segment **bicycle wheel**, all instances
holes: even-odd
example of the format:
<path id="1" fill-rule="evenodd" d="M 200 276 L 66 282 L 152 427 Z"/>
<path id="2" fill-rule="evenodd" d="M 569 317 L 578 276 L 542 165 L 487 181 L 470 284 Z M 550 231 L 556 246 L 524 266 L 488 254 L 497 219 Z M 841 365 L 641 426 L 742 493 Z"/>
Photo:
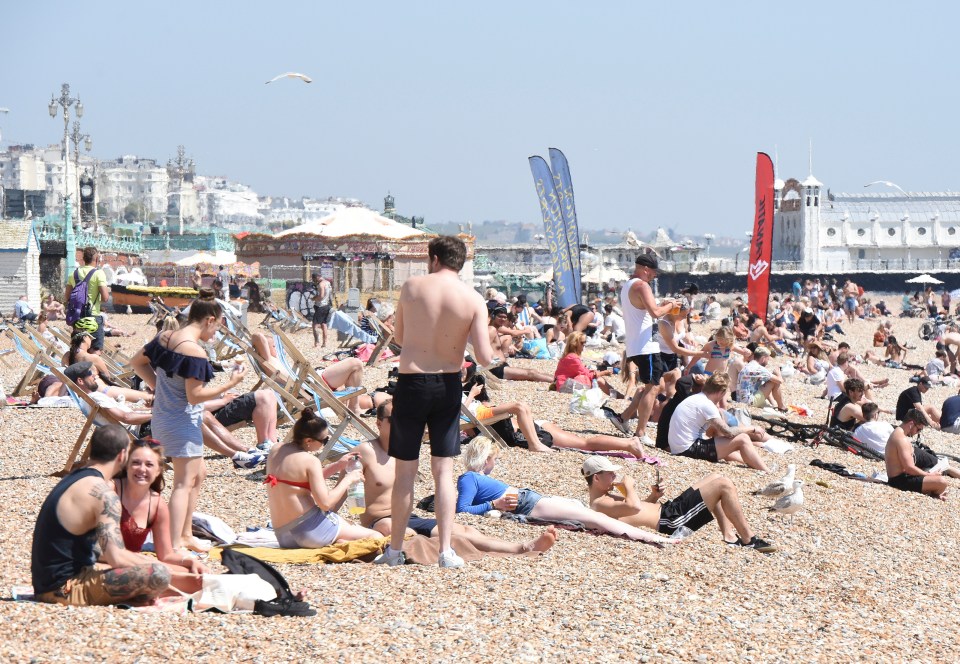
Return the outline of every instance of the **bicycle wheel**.
<path id="1" fill-rule="evenodd" d="M 919 329 L 918 332 L 920 338 L 925 341 L 928 341 L 933 338 L 936 332 L 935 325 L 929 321 L 922 324 Z"/>

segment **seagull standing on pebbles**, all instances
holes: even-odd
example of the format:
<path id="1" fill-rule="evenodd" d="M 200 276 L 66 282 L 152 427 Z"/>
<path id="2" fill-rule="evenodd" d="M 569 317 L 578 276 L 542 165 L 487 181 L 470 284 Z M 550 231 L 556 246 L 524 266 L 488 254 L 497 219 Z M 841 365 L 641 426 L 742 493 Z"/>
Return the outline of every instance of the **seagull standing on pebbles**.
<path id="1" fill-rule="evenodd" d="M 788 494 L 793 490 L 796 466 L 793 464 L 789 464 L 787 474 L 779 480 L 771 483 L 759 491 L 754 492 L 754 495 L 758 495 L 766 497 L 780 497 Z"/>
<path id="2" fill-rule="evenodd" d="M 789 494 L 779 498 L 769 511 L 790 516 L 800 510 L 804 502 L 804 496 L 802 490 L 803 481 L 797 479 L 793 484 L 793 491 Z"/>
<path id="3" fill-rule="evenodd" d="M 298 78 L 307 83 L 312 83 L 312 79 L 308 76 L 304 74 L 300 73 L 292 72 L 287 72 L 276 76 L 265 83 L 269 84 L 283 78 Z"/>

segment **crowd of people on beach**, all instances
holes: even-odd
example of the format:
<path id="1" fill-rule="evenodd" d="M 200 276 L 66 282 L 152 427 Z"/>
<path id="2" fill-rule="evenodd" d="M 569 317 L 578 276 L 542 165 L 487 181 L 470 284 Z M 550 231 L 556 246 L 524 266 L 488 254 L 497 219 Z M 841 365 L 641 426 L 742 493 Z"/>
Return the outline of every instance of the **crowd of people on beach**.
<path id="1" fill-rule="evenodd" d="M 377 430 L 337 460 L 324 464 L 319 456 L 339 431 L 316 407 L 301 408 L 285 442 L 279 441 L 278 418 L 288 389 L 301 389 L 302 382 L 280 358 L 277 338 L 251 331 L 250 350 L 263 360 L 260 390 L 238 393 L 248 371 L 245 363 L 215 367 L 210 348 L 222 335 L 230 293 L 204 289 L 186 311 L 157 320 L 157 334 L 129 360 L 138 387 L 118 386 L 114 366 L 105 361 L 100 305 L 109 295 L 96 274 L 95 253 L 84 252 L 86 271 L 71 277 L 89 284 L 90 310 L 76 323 L 63 359 L 62 378 L 51 373 L 37 385 L 35 401 L 82 392 L 81 410 L 96 420 L 87 463 L 60 480 L 39 509 L 30 565 L 37 599 L 64 604 L 110 604 L 151 599 L 175 591 L 196 593 L 209 570 L 202 560 L 210 545 L 193 534 L 193 515 L 207 480 L 204 447 L 230 458 L 239 469 L 266 467 L 266 509 L 280 548 L 322 548 L 342 541 L 387 537 L 390 541 L 373 562 L 391 567 L 405 563 L 404 540 L 410 533 L 438 539 L 440 568 L 458 568 L 465 563 L 453 548 L 453 536 L 464 538 L 480 551 L 517 554 L 550 550 L 564 524 L 664 547 L 715 521 L 725 545 L 770 553 L 778 550 L 747 523 L 735 484 L 710 468 L 721 460 L 767 473 L 776 442 L 760 422 L 741 417 L 744 411 L 766 408 L 784 419 L 793 414 L 784 386 L 793 375 L 822 388 L 830 409 L 829 424 L 885 459 L 885 482 L 897 489 L 944 498 L 949 477 L 960 477 L 944 460 L 910 440 L 927 426 L 960 433 L 960 394 L 939 406 L 922 401 L 931 384 L 956 384 L 960 329 L 945 321 L 935 357 L 906 361 L 913 348 L 895 339 L 883 318 L 893 315 L 882 300 L 874 303 L 853 280 L 796 280 L 790 293 L 771 296 L 765 320 L 737 297 L 726 312 L 715 295 L 700 296 L 695 284 L 667 298 L 654 294 L 659 260 L 643 252 L 619 292 L 561 308 L 549 286 L 539 303 L 489 290 L 482 297 L 459 278 L 467 253 L 460 239 L 443 235 L 429 242 L 429 273 L 405 281 L 396 306 L 371 300 L 359 321 L 333 309 L 330 283 L 318 275 L 312 325 L 314 346 L 326 346 L 329 327 L 374 344 L 386 334 L 398 354 L 396 376 L 385 389 L 364 393 L 364 363 L 347 357 L 326 366 L 318 375 L 329 390 L 346 390 L 347 418 L 372 417 Z M 516 487 L 494 478 L 501 443 L 542 454 L 565 448 L 587 452 L 581 470 L 589 500 L 550 495 L 547 487 Z M 621 435 L 581 435 L 545 420 L 525 401 L 493 402 L 486 388 L 499 381 L 527 381 L 580 399 L 599 391 L 603 414 Z M 657 451 L 709 464 L 702 478 L 667 501 L 660 481 L 643 491 L 610 454 L 640 460 Z M 546 528 L 519 543 L 497 539 L 457 520 L 456 514 L 505 515 Z M 414 514 L 414 491 L 425 433 L 429 441 L 433 516 Z M 893 404 L 890 381 L 867 381 L 857 367 L 866 362 L 904 370 L 903 390 Z M 949 313 L 950 297 L 928 297 L 903 301 L 903 315 Z M 872 348 L 857 348 L 835 340 L 854 325 L 877 325 Z M 356 483 L 363 482 L 365 506 L 357 522 L 339 513 Z M 231 430 L 245 421 L 253 424 L 259 444 L 249 449 Z M 163 496 L 167 460 L 173 469 L 170 496 Z M 26 324 L 45 323 L 19 306 L 18 315 Z M 535 368 L 510 362 L 516 358 L 544 359 Z M 464 473 L 454 477 L 454 460 L 462 457 Z M 896 426 L 878 419 L 883 412 L 894 416 Z M 151 539 L 153 556 L 141 553 Z M 42 316 L 56 316 L 48 302 Z"/>

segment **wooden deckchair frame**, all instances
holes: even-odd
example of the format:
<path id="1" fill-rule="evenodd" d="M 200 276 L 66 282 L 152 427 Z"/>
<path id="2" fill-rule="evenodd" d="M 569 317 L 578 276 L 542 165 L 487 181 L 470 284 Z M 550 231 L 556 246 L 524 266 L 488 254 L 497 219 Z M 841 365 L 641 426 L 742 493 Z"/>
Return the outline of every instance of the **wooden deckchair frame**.
<path id="1" fill-rule="evenodd" d="M 394 332 L 388 330 L 374 313 L 365 311 L 360 314 L 367 319 L 375 330 L 378 336 L 378 340 L 371 355 L 366 364 L 368 366 L 376 366 L 380 361 L 380 357 L 385 349 L 390 348 L 397 355 L 399 356 L 400 346 L 393 342 Z"/>
<path id="2" fill-rule="evenodd" d="M 92 427 L 96 425 L 97 417 L 101 418 L 111 424 L 116 424 L 122 426 L 132 441 L 136 438 L 123 424 L 107 412 L 72 380 L 64 374 L 61 368 L 54 365 L 48 356 L 41 354 L 46 360 L 52 374 L 76 397 L 88 405 L 90 409 L 80 433 L 67 458 L 65 465 L 60 471 L 53 473 L 54 476 L 62 477 L 68 474 L 78 465 L 83 463 L 89 458 L 90 448 L 87 442 L 87 437 Z"/>
<path id="3" fill-rule="evenodd" d="M 34 387 L 46 372 L 43 368 L 49 369 L 49 365 L 43 365 L 44 357 L 48 361 L 53 362 L 29 335 L 12 326 L 7 326 L 6 331 L 7 336 L 13 340 L 17 351 L 25 360 L 31 362 L 16 387 L 13 390 L 11 395 L 16 397 L 28 394 L 30 387 Z"/>

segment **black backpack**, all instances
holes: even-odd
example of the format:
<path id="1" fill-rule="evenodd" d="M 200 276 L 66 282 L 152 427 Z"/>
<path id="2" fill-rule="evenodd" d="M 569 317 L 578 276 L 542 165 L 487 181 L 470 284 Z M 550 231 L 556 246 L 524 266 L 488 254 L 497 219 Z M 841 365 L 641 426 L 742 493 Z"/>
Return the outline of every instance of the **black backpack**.
<path id="1" fill-rule="evenodd" d="M 227 548 L 222 550 L 221 559 L 222 564 L 233 574 L 255 574 L 269 583 L 277 591 L 277 598 L 269 601 L 257 600 L 253 613 L 268 616 L 280 615 L 287 616 L 302 616 L 307 617 L 316 615 L 316 610 L 311 608 L 308 602 L 298 600 L 291 590 L 287 581 L 277 569 L 265 562 L 236 550 Z"/>

